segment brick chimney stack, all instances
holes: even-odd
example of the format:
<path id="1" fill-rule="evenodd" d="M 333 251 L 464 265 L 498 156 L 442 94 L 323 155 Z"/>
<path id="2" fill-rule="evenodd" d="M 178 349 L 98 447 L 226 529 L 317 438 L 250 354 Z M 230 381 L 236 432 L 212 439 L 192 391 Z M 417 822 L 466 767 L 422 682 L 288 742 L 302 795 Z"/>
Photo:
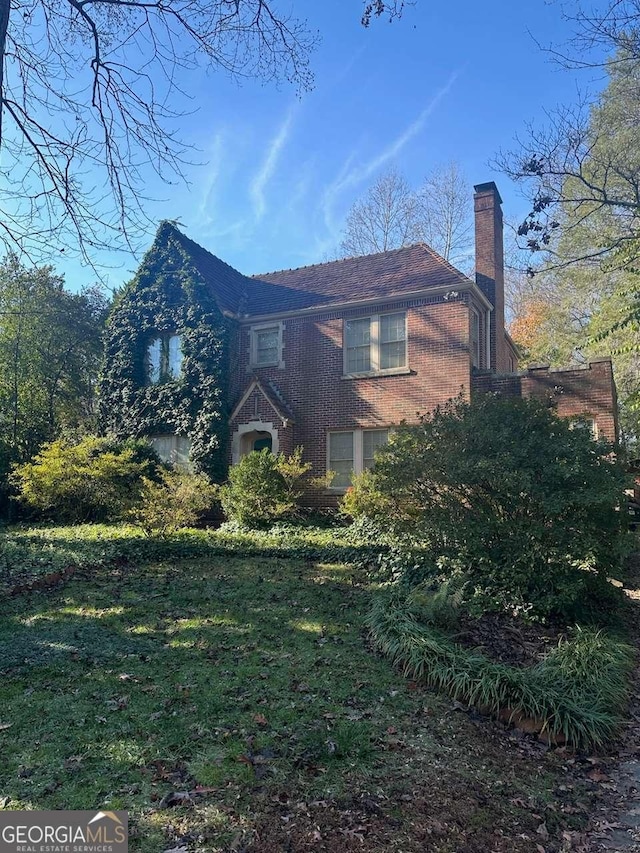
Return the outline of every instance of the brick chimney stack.
<path id="1" fill-rule="evenodd" d="M 495 182 L 488 182 L 474 186 L 475 241 L 476 265 L 476 282 L 494 307 L 490 321 L 490 337 L 491 369 L 500 373 L 509 370 L 505 336 L 504 277 L 504 263 L 502 201 Z"/>

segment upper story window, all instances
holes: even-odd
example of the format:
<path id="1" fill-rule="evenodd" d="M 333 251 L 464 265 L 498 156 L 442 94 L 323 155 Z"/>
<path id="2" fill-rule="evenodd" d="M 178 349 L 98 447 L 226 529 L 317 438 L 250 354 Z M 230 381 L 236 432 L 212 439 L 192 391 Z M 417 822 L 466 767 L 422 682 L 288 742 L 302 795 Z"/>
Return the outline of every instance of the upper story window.
<path id="1" fill-rule="evenodd" d="M 470 310 L 470 345 L 472 366 L 479 369 L 481 366 L 481 346 L 480 323 L 480 315 L 473 306 Z"/>
<path id="2" fill-rule="evenodd" d="M 179 378 L 182 372 L 183 355 L 180 336 L 176 334 L 164 334 L 156 337 L 149 342 L 147 349 L 147 378 L 152 385 Z"/>
<path id="3" fill-rule="evenodd" d="M 375 373 L 407 368 L 406 325 L 406 312 L 397 312 L 350 320 L 345 320 L 344 325 L 344 374 L 349 375 Z"/>
<path id="4" fill-rule="evenodd" d="M 269 324 L 251 327 L 250 332 L 251 343 L 250 364 L 255 367 L 282 366 L 283 327 L 281 323 Z"/>

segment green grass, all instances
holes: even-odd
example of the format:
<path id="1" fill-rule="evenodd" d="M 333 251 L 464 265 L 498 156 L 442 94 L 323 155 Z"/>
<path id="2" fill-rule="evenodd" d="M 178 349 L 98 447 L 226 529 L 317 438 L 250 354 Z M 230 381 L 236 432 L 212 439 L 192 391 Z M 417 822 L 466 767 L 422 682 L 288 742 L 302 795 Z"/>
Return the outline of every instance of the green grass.
<path id="1" fill-rule="evenodd" d="M 516 803 L 532 801 L 543 811 L 551 802 L 563 770 L 551 755 L 542 762 L 511 750 L 502 729 L 479 731 L 466 715 L 451 711 L 450 704 L 407 683 L 367 646 L 365 620 L 376 591 L 364 585 L 358 569 L 343 563 L 318 562 L 309 556 L 311 550 L 351 549 L 341 531 L 305 531 L 297 537 L 277 533 L 234 539 L 231 533 L 187 533 L 164 544 L 149 541 L 123 527 L 14 529 L 10 535 L 30 547 L 77 554 L 81 568 L 63 587 L 3 600 L 0 624 L 0 808 L 128 809 L 134 852 L 155 853 L 184 843 L 190 850 L 225 851 L 242 842 L 255 852 L 287 850 L 287 833 L 298 832 L 303 846 L 319 825 L 336 850 L 350 849 L 343 833 L 354 823 L 353 849 L 422 851 L 424 834 L 436 826 L 429 850 L 528 850 L 526 832 L 534 838 L 538 819 Z M 186 804 L 167 806 L 167 794 L 200 790 Z M 360 848 L 359 825 L 367 825 L 367 846 Z M 465 840 L 468 828 L 475 840 Z"/>

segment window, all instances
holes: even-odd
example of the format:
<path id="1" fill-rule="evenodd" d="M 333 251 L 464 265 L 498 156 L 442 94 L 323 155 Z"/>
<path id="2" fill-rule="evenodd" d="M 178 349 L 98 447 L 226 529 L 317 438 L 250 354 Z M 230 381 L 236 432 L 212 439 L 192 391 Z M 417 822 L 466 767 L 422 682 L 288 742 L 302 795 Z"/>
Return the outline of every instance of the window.
<path id="1" fill-rule="evenodd" d="M 155 435 L 148 438 L 150 444 L 163 462 L 171 464 L 180 469 L 189 471 L 193 469 L 189 458 L 191 447 L 191 442 L 187 437 L 172 435 Z"/>
<path id="2" fill-rule="evenodd" d="M 276 324 L 274 325 L 253 327 L 250 329 L 251 345 L 251 353 L 250 362 L 252 366 L 282 366 L 282 324 Z"/>
<path id="3" fill-rule="evenodd" d="M 329 434 L 329 470 L 334 471 L 336 475 L 332 483 L 332 487 L 337 488 L 347 488 L 351 483 L 352 472 L 354 469 L 354 432 L 336 432 Z"/>
<path id="4" fill-rule="evenodd" d="M 175 334 L 157 336 L 147 346 L 147 376 L 150 383 L 155 384 L 179 378 L 181 374 L 183 357 L 180 336 Z"/>
<path id="5" fill-rule="evenodd" d="M 370 317 L 344 321 L 344 375 L 367 374 L 406 369 L 407 363 L 406 336 L 406 312 L 399 312 L 391 314 L 377 315 Z"/>
<path id="6" fill-rule="evenodd" d="M 598 440 L 598 427 L 595 419 L 589 415 L 583 415 L 576 417 L 571 417 L 569 425 L 571 429 L 585 429 L 589 431 L 594 440 Z"/>
<path id="7" fill-rule="evenodd" d="M 388 430 L 385 429 L 381 430 L 367 430 L 362 432 L 362 451 L 363 455 L 362 464 L 363 469 L 369 470 L 373 467 L 375 460 L 375 454 L 377 450 L 388 442 Z"/>
<path id="8" fill-rule="evenodd" d="M 330 488 L 339 489 L 346 489 L 351 485 L 353 473 L 359 473 L 373 467 L 376 451 L 388 441 L 389 429 L 374 429 L 333 432 L 328 434 L 328 457 L 327 462 L 328 470 L 336 473 Z"/>
<path id="9" fill-rule="evenodd" d="M 480 327 L 480 317 L 478 312 L 473 308 L 470 309 L 470 345 L 472 366 L 476 368 L 481 368 L 481 363 Z"/>

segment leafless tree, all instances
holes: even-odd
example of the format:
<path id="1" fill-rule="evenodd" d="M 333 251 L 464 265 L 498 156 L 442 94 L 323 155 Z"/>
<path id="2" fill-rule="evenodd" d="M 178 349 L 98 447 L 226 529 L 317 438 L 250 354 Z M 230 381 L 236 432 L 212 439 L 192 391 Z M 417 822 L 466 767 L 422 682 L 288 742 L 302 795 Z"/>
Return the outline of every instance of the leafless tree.
<path id="1" fill-rule="evenodd" d="M 289 81 L 303 91 L 314 84 L 309 57 L 319 37 L 304 21 L 282 11 L 282 0 L 0 0 L 0 240 L 35 260 L 55 247 L 61 251 L 78 251 L 89 263 L 95 248 L 131 247 L 149 225 L 145 217 L 146 187 L 151 169 L 168 184 L 184 177 L 184 168 L 195 155 L 180 135 L 180 119 L 189 104 L 185 72 L 199 68 L 224 72 L 237 79 L 258 77 L 264 81 Z M 386 13 L 393 17 L 402 12 L 397 3 L 364 3 L 365 23 Z"/>
<path id="2" fill-rule="evenodd" d="M 416 190 L 411 187 L 400 173 L 393 169 L 382 175 L 367 192 L 364 198 L 355 202 L 347 216 L 340 251 L 342 255 L 358 255 L 386 251 L 419 242 L 426 242 L 446 259 L 465 269 L 468 265 L 472 243 L 471 192 L 457 164 L 451 163 L 435 169 L 427 176 L 422 186 Z"/>
<path id="3" fill-rule="evenodd" d="M 363 199 L 355 202 L 347 216 L 340 249 L 342 256 L 362 255 L 386 251 L 415 243 L 421 239 L 420 205 L 418 197 L 405 180 L 397 171 L 391 170 L 384 174 L 372 185 Z"/>
<path id="4" fill-rule="evenodd" d="M 603 67 L 612 62 L 625 63 L 640 59 L 640 0 L 608 0 L 603 4 L 595 6 L 591 3 L 573 1 L 571 2 L 560 2 L 561 14 L 564 20 L 572 26 L 574 34 L 565 45 L 552 45 L 542 47 L 563 67 L 575 69 Z"/>
<path id="5" fill-rule="evenodd" d="M 565 18 L 574 24 L 575 36 L 563 49 L 548 48 L 556 61 L 569 69 L 601 67 L 609 79 L 606 88 L 596 97 L 583 94 L 574 105 L 549 110 L 546 123 L 530 126 L 516 139 L 516 149 L 498 154 L 495 165 L 520 185 L 530 200 L 530 213 L 518 229 L 522 244 L 532 251 L 548 254 L 550 264 L 560 267 L 577 263 L 614 263 L 617 257 L 624 265 L 638 260 L 640 229 L 640 19 L 640 0 L 608 0 L 604 7 L 594 10 L 582 3 L 566 6 Z M 567 253 L 567 232 L 575 230 L 583 237 L 572 242 L 572 252 Z M 562 254 L 556 251 L 560 232 L 563 236 Z"/>
<path id="6" fill-rule="evenodd" d="M 468 267 L 473 243 L 473 223 L 471 211 L 471 189 L 458 164 L 453 161 L 441 166 L 437 167 L 428 174 L 419 192 L 422 227 L 422 239 L 435 249 L 446 259 L 463 268 Z"/>

